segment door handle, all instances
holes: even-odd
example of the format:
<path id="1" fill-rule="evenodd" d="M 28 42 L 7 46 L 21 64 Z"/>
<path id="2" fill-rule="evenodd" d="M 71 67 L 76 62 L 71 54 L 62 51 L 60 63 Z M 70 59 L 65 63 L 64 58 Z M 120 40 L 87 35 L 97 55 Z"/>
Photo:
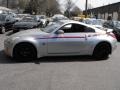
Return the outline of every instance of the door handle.
<path id="1" fill-rule="evenodd" d="M 44 42 L 41 44 L 44 46 L 47 44 Z"/>
<path id="2" fill-rule="evenodd" d="M 87 40 L 88 35 L 85 34 L 85 40 Z"/>

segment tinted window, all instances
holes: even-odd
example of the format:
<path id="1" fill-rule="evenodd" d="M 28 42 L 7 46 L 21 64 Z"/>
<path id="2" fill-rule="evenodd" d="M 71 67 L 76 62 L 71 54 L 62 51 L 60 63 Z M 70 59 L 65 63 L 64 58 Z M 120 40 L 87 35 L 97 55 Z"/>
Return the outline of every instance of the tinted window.
<path id="1" fill-rule="evenodd" d="M 67 25 L 66 25 L 60 29 L 63 30 L 64 30 L 65 33 L 73 33 L 86 32 L 95 32 L 95 30 L 91 28 L 81 25 L 77 24 L 69 24 Z"/>

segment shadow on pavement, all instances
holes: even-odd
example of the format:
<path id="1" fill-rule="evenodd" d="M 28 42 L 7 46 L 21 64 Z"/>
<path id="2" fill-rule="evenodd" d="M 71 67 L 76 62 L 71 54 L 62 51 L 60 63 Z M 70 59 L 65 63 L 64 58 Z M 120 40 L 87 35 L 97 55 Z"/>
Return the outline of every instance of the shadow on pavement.
<path id="1" fill-rule="evenodd" d="M 3 50 L 1 51 L 0 52 L 0 64 L 12 64 L 17 62 L 12 61 L 12 59 L 10 57 L 6 56 Z"/>
<path id="2" fill-rule="evenodd" d="M 10 63 L 10 61 L 8 57 L 5 56 L 7 55 L 5 55 L 3 50 L 1 51 L 0 52 L 0 64 L 3 63 Z"/>
<path id="3" fill-rule="evenodd" d="M 20 61 L 18 62 L 17 60 L 13 60 L 12 58 L 6 56 L 3 50 L 1 51 L 0 52 L 0 64 L 14 64 L 29 63 L 33 63 L 37 64 L 44 63 L 52 63 L 67 62 L 88 62 L 99 61 L 103 61 L 101 60 L 96 60 L 94 59 L 90 56 L 65 56 L 59 57 L 61 56 L 51 57 L 44 57 L 39 59 L 28 61 L 24 61 L 23 59 L 20 63 Z"/>
<path id="4" fill-rule="evenodd" d="M 15 64 L 28 63 L 35 63 L 35 60 L 34 62 L 32 61 L 25 61 L 21 60 L 23 61 L 13 60 L 12 58 L 5 55 L 4 50 L 1 50 L 0 53 L 0 64 Z"/>

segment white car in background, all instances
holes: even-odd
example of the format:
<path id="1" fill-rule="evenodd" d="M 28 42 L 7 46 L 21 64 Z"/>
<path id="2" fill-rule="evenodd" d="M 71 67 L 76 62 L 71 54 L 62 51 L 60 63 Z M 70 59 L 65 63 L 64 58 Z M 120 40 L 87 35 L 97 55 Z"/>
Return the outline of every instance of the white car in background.
<path id="1" fill-rule="evenodd" d="M 40 26 L 44 28 L 45 27 L 46 27 L 49 22 L 47 17 L 45 16 L 47 15 L 37 15 L 37 16 L 39 19 L 42 25 Z"/>
<path id="2" fill-rule="evenodd" d="M 103 27 L 103 25 L 105 21 L 106 20 L 100 19 L 91 18 L 87 18 L 83 20 L 83 23 L 85 23 L 93 26 L 97 28 L 99 28 Z"/>
<path id="3" fill-rule="evenodd" d="M 70 20 L 65 16 L 60 14 L 56 14 L 52 17 L 52 21 L 55 22 L 61 20 Z"/>
<path id="4" fill-rule="evenodd" d="M 62 20 L 68 20 L 66 21 L 70 20 L 65 16 L 61 14 L 55 14 L 54 16 L 49 19 L 49 25 L 53 24 L 57 22 L 60 22 Z"/>

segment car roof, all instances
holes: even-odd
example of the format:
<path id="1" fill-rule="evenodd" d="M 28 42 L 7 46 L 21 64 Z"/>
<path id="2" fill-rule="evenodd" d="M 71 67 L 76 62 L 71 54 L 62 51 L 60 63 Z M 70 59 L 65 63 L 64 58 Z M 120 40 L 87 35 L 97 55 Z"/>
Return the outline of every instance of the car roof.
<path id="1" fill-rule="evenodd" d="M 64 25 L 73 23 L 74 24 L 78 24 L 83 25 L 87 27 L 93 28 L 96 32 L 104 32 L 104 31 L 95 27 L 91 25 L 85 24 L 85 23 L 72 20 L 61 20 L 57 23 L 59 23 Z"/>
<path id="2" fill-rule="evenodd" d="M 86 26 L 91 27 L 93 26 L 86 24 L 85 23 L 72 20 L 61 20 L 57 23 L 70 24 L 68 23 L 79 24 Z"/>

